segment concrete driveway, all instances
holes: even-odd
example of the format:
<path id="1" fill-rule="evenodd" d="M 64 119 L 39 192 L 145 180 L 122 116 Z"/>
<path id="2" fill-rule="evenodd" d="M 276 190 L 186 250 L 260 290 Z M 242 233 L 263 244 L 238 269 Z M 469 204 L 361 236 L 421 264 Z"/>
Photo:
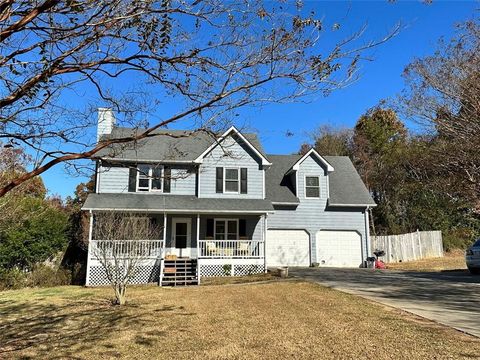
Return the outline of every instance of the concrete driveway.
<path id="1" fill-rule="evenodd" d="M 471 334 L 480 337 L 480 276 L 472 276 L 465 271 L 429 272 L 416 272 L 363 269 L 315 268 L 289 268 L 289 275 L 320 283 L 320 284 L 346 292 L 364 297 L 391 306 L 396 307 Z"/>

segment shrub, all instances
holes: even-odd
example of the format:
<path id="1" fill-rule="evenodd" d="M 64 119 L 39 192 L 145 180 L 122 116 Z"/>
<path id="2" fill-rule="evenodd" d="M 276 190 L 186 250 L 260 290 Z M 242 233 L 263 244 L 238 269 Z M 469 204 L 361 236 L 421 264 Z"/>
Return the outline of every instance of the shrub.
<path id="1" fill-rule="evenodd" d="M 27 277 L 26 273 L 16 268 L 12 269 L 8 269 L 0 270 L 0 290 L 19 289 L 25 287 L 27 283 Z"/>
<path id="2" fill-rule="evenodd" d="M 475 238 L 475 231 L 467 228 L 460 228 L 456 229 L 452 229 L 443 232 L 443 245 L 445 251 L 450 251 L 454 249 L 466 249 L 472 243 Z"/>
<path id="3" fill-rule="evenodd" d="M 18 211 L 29 215 L 27 216 L 22 216 L 18 222 L 10 226 L 6 226 L 0 235 L 0 268 L 12 269 L 17 267 L 23 269 L 28 269 L 33 267 L 37 263 L 42 262 L 56 255 L 60 251 L 65 250 L 67 243 L 66 231 L 68 222 L 68 217 L 64 212 L 42 199 L 27 198 L 19 201 L 18 207 L 22 209 Z"/>
<path id="4" fill-rule="evenodd" d="M 69 285 L 71 282 L 71 272 L 67 270 L 62 268 L 56 269 L 46 265 L 36 265 L 31 272 L 28 273 L 26 286 L 31 287 L 51 287 L 65 285 Z"/>
<path id="5" fill-rule="evenodd" d="M 45 265 L 36 265 L 31 272 L 25 272 L 17 268 L 1 270 L 0 273 L 0 291 L 18 289 L 26 287 L 49 287 L 65 285 L 70 285 L 72 276 L 71 271 L 63 268 L 55 268 Z"/>

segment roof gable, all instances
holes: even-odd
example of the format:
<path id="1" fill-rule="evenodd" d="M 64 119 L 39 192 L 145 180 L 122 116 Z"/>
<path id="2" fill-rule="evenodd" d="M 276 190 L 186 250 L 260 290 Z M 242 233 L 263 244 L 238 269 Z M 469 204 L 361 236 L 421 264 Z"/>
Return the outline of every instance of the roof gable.
<path id="1" fill-rule="evenodd" d="M 232 126 L 223 134 L 217 139 L 194 160 L 195 163 L 202 163 L 203 159 L 207 155 L 218 145 L 222 142 L 228 137 L 234 135 L 238 136 L 244 144 L 248 146 L 253 153 L 258 156 L 261 161 L 262 165 L 271 165 L 271 163 L 244 135 L 233 126 Z"/>
<path id="2" fill-rule="evenodd" d="M 314 148 L 311 148 L 308 152 L 299 159 L 292 167 L 290 171 L 298 171 L 299 168 L 301 163 L 310 156 L 313 156 L 317 158 L 326 168 L 327 172 L 333 172 L 334 170 L 333 166 L 321 156 L 318 153 Z"/>

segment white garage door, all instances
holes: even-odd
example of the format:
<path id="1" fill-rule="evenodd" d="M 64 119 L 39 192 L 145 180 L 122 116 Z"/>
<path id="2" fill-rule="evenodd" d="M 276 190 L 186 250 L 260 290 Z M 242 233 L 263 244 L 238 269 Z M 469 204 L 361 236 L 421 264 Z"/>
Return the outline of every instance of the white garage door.
<path id="1" fill-rule="evenodd" d="M 309 236 L 307 232 L 303 230 L 268 230 L 266 245 L 266 260 L 267 266 L 310 266 L 310 253 Z"/>
<path id="2" fill-rule="evenodd" d="M 329 231 L 323 230 L 316 233 L 317 261 L 321 266 L 342 267 L 359 267 L 362 263 L 362 246 L 360 234 L 354 231 Z"/>

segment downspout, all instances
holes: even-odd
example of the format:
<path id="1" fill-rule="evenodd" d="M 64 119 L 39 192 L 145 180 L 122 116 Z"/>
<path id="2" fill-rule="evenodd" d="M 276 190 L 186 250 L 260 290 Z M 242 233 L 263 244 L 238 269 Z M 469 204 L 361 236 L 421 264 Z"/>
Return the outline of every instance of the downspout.
<path id="1" fill-rule="evenodd" d="M 369 206 L 367 206 L 365 210 L 365 226 L 366 246 L 366 257 L 369 257 L 371 253 L 371 241 L 370 236 L 369 217 Z"/>

